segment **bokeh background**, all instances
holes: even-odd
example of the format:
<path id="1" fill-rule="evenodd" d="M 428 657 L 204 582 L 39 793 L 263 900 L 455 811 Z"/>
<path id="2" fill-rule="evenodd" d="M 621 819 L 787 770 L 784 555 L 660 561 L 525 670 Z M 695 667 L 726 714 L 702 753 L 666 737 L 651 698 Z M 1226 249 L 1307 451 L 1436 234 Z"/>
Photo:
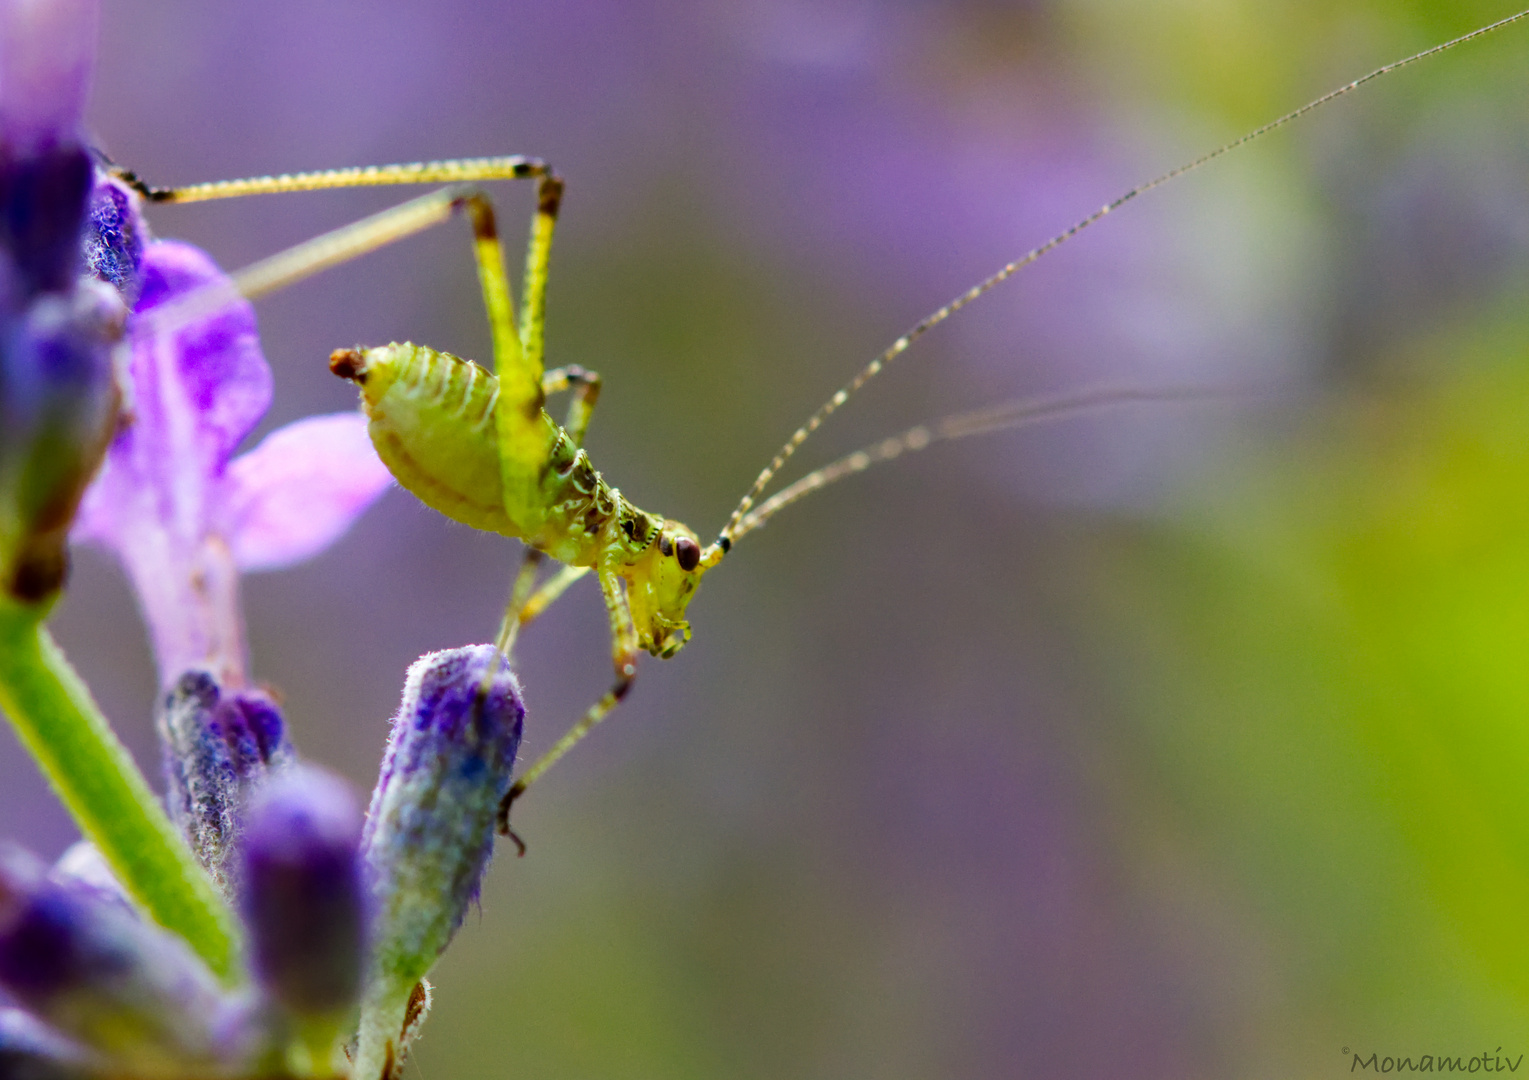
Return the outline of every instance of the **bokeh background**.
<path id="1" fill-rule="evenodd" d="M 741 544 L 691 607 L 696 639 L 675 661 L 645 663 L 628 704 L 517 809 L 530 856 L 500 853 L 475 914 L 437 970 L 437 1010 L 410 1069 L 421 1080 L 515 1077 L 1317 1077 L 1349 1073 L 1350 1055 L 1529 1052 L 1529 355 L 1529 29 L 1514 29 L 1397 76 L 1127 208 L 926 339 L 803 454 L 815 463 L 928 416 L 1026 393 L 1098 383 L 1251 382 L 1268 389 L 1252 405 L 1146 405 L 930 450 L 808 500 Z M 554 160 L 569 180 L 550 294 L 550 360 L 598 368 L 608 381 L 588 442 L 597 465 L 634 500 L 712 534 L 781 438 L 864 361 L 934 306 L 1125 189 L 1374 67 L 1508 13 L 1475 0 L 921 2 L 917 0 L 600 0 L 380 2 L 107 3 L 92 120 L 113 156 L 158 183 L 450 156 L 526 151 Z M 447 523 L 395 490 L 337 548 L 303 568 L 246 580 L 254 670 L 282 692 L 299 746 L 369 790 L 406 665 L 421 652 L 490 638 L 516 556 L 513 544 Z M 266 427 L 353 402 L 323 362 L 334 346 L 412 339 L 478 357 L 489 351 L 463 229 L 445 229 L 323 276 L 259 306 L 278 396 Z M 151 771 L 153 672 L 130 593 L 107 559 L 83 550 L 56 632 Z M 609 681 L 599 593 L 585 582 L 524 637 L 517 656 L 529 703 L 527 753 L 545 748 Z M 230 268 L 405 197 L 403 191 L 295 196 L 156 212 L 159 233 L 194 239 Z M 9 832 L 56 853 L 72 832 L 6 734 L 0 749 L 0 809 Z M 529 214 L 529 190 L 502 191 L 507 222 Z"/>

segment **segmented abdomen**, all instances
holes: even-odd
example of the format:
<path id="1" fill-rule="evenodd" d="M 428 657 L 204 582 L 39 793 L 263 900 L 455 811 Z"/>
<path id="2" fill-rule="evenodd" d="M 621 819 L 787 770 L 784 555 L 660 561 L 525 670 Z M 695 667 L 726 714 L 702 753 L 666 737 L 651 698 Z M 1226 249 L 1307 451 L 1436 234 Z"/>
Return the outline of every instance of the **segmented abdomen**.
<path id="1" fill-rule="evenodd" d="M 512 522 L 505 513 L 494 414 L 498 390 L 497 379 L 472 362 L 422 346 L 396 343 L 364 351 L 352 379 L 360 386 L 373 444 L 396 480 L 425 503 L 450 518 L 479 529 L 515 536 L 526 536 L 526 522 Z"/>
<path id="2" fill-rule="evenodd" d="M 634 508 L 591 466 L 588 457 L 544 411 L 540 416 L 548 440 L 544 468 L 537 480 L 537 505 L 507 510 L 501 477 L 495 417 L 499 381 L 473 362 L 423 346 L 393 343 L 383 348 L 339 351 L 331 360 L 332 369 L 360 385 L 373 445 L 396 479 L 425 503 L 450 518 L 473 527 L 520 538 L 567 564 L 593 565 L 614 521 L 621 525 L 619 543 L 640 550 L 656 535 L 659 520 Z"/>

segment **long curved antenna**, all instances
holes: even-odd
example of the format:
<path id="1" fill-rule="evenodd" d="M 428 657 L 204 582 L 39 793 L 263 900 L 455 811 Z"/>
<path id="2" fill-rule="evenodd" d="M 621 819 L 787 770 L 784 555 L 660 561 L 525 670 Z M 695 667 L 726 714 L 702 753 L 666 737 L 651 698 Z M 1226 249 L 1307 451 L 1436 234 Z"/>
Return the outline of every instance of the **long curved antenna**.
<path id="1" fill-rule="evenodd" d="M 1109 407 L 1148 402 L 1186 402 L 1251 399 L 1259 394 L 1259 388 L 1230 386 L 1141 387 L 1125 385 L 1101 385 L 1040 397 L 1024 398 L 953 415 L 919 425 L 847 455 L 804 476 L 767 499 L 740 518 L 729 535 L 731 543 L 759 527 L 780 510 L 833 483 L 874 466 L 939 442 L 1050 421 Z"/>
<path id="2" fill-rule="evenodd" d="M 826 401 L 782 447 L 752 485 L 721 530 L 718 541 L 708 550 L 708 563 L 718 560 L 740 533 L 740 526 L 772 479 L 803 442 L 854 394 L 921 336 L 1017 272 L 1063 244 L 1116 209 L 1136 197 L 1203 166 L 1225 154 L 1295 120 L 1377 78 L 1463 44 L 1529 17 L 1529 10 L 1524 10 L 1468 33 L 1376 69 L 1216 149 L 1133 188 L 1059 234 L 1010 263 L 917 323 Z"/>

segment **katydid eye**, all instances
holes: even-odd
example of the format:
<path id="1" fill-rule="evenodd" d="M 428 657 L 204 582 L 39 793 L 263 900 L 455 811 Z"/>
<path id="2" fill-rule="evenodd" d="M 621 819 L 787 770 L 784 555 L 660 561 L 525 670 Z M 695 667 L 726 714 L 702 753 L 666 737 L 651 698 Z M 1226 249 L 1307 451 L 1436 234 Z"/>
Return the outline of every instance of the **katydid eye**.
<path id="1" fill-rule="evenodd" d="M 674 548 L 671 538 L 666 534 L 661 534 L 659 540 L 659 548 L 662 555 L 666 557 L 672 556 L 674 552 Z"/>
<path id="2" fill-rule="evenodd" d="M 674 544 L 675 557 L 681 569 L 687 572 L 695 570 L 699 564 L 701 553 L 699 545 L 693 540 L 687 537 L 680 537 Z"/>

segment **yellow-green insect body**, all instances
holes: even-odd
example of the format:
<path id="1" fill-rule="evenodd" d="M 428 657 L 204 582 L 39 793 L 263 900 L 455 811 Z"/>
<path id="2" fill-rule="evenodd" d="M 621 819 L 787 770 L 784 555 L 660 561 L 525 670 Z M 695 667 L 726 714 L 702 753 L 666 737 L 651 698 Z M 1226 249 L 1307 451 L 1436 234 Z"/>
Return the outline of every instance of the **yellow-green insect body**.
<path id="1" fill-rule="evenodd" d="M 509 518 L 503 496 L 494 412 L 498 391 L 497 380 L 478 365 L 406 343 L 375 349 L 338 351 L 331 360 L 332 371 L 357 383 L 369 422 L 369 434 L 381 459 L 401 485 L 443 515 L 477 529 L 523 538 L 538 531 L 538 522 Z M 556 433 L 548 430 L 549 445 Z"/>
<path id="2" fill-rule="evenodd" d="M 673 656 L 690 636 L 684 612 L 703 571 L 696 534 L 681 524 L 640 510 L 603 479 L 575 438 L 539 406 L 529 425 L 540 434 L 538 449 L 542 461 L 529 496 L 505 474 L 517 464 L 503 461 L 496 418 L 500 405 L 500 380 L 472 361 L 412 343 L 395 343 L 379 348 L 338 350 L 331 356 L 331 370 L 357 384 L 374 446 L 394 477 L 425 504 L 457 522 L 518 539 L 563 564 L 621 578 L 638 647 L 656 656 Z"/>

